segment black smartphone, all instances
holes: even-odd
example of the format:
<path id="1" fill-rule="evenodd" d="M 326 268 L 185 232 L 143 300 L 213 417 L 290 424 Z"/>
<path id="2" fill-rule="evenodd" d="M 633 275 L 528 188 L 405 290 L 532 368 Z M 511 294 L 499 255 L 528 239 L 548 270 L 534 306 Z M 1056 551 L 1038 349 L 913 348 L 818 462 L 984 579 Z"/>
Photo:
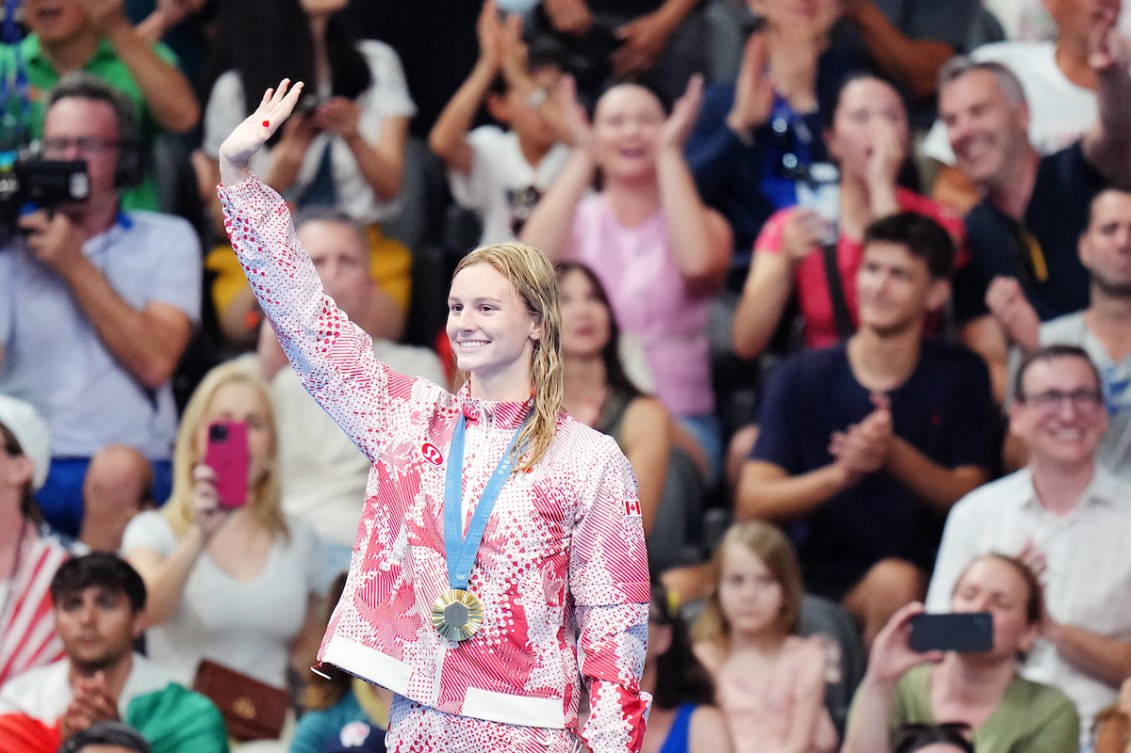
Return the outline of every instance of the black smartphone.
<path id="1" fill-rule="evenodd" d="M 930 651 L 953 651 L 961 653 L 978 653 L 991 650 L 993 646 L 993 626 L 992 615 L 986 611 L 967 613 L 917 614 L 911 618 L 909 643 L 912 650 L 920 653 Z"/>

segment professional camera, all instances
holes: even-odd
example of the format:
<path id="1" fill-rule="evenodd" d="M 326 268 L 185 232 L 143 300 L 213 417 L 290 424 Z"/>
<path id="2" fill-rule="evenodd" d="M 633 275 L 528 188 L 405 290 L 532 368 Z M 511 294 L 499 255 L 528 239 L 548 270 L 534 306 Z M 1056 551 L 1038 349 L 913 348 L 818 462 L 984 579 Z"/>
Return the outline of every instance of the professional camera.
<path id="1" fill-rule="evenodd" d="M 18 231 L 18 221 L 22 213 L 29 209 L 51 209 L 62 203 L 86 201 L 90 196 L 90 185 L 85 161 L 60 161 L 25 159 L 16 162 L 6 169 L 0 170 L 0 245 L 7 244 Z"/>

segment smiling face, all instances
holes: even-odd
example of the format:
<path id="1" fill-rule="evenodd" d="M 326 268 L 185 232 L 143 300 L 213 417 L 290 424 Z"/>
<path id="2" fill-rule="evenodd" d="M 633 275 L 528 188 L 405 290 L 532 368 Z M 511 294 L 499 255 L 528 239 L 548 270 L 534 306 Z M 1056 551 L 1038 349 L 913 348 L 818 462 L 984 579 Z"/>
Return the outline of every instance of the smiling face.
<path id="1" fill-rule="evenodd" d="M 1120 298 L 1131 298 L 1131 193 L 1109 188 L 1097 195 L 1092 202 L 1089 223 L 1079 241 L 1079 252 L 1082 263 L 1089 270 L 1093 284 L 1108 295 Z"/>
<path id="2" fill-rule="evenodd" d="M 530 373 L 532 356 L 535 343 L 541 335 L 541 327 L 529 310 L 513 285 L 498 271 L 488 263 L 475 263 L 461 269 L 453 279 L 448 300 L 449 308 L 446 330 L 459 369 L 471 375 L 473 391 L 485 386 L 490 393 L 513 395 L 510 399 L 520 399 L 517 395 L 530 390 Z"/>
<path id="3" fill-rule="evenodd" d="M 1035 360 L 1024 371 L 1021 381 L 1021 391 L 1010 408 L 1010 432 L 1020 438 L 1028 448 L 1031 462 L 1072 470 L 1081 470 L 1091 465 L 1098 445 L 1107 427 L 1107 415 L 1102 398 L 1102 389 L 1091 366 L 1080 357 L 1063 356 Z M 1082 396 L 1078 399 L 1066 399 L 1067 395 Z M 1051 399 L 1058 392 L 1060 399 Z M 1084 399 L 1092 395 L 1096 399 Z"/>
<path id="4" fill-rule="evenodd" d="M 947 135 L 954 153 L 956 167 L 979 186 L 993 187 L 1006 178 L 1007 169 L 1021 158 L 1028 144 L 1028 109 L 1023 103 L 1012 102 L 991 71 L 974 69 L 944 84 L 939 92 L 939 113 L 946 127 Z"/>
<path id="5" fill-rule="evenodd" d="M 601 297 L 597 288 L 581 269 L 571 269 L 561 276 L 560 285 L 562 320 L 562 351 L 565 356 L 583 357 L 599 355 L 609 342 L 611 315 L 608 305 Z"/>
<path id="6" fill-rule="evenodd" d="M 951 604 L 953 612 L 988 612 L 992 615 L 994 636 L 992 650 L 982 656 L 992 660 L 1011 660 L 1020 653 L 1027 652 L 1036 640 L 1038 629 L 1036 624 L 1029 621 L 1030 600 L 1037 597 L 1030 592 L 1030 585 L 1015 566 L 995 556 L 986 556 L 975 560 L 960 577 L 953 592 Z"/>
<path id="7" fill-rule="evenodd" d="M 899 94 L 887 83 L 879 79 L 866 77 L 853 80 L 845 85 L 838 100 L 832 127 L 826 135 L 829 152 L 839 163 L 842 174 L 849 177 L 864 178 L 878 138 L 885 138 L 888 131 L 906 155 L 909 129 L 905 108 Z"/>
<path id="8" fill-rule="evenodd" d="M 641 86 L 625 84 L 610 88 L 598 101 L 593 119 L 592 138 L 596 160 L 607 178 L 628 180 L 654 177 L 657 142 L 666 117 L 662 105 L 655 95 Z"/>
<path id="9" fill-rule="evenodd" d="M 752 637 L 779 630 L 778 623 L 782 615 L 784 600 L 783 585 L 762 559 L 748 547 L 739 543 L 726 544 L 721 561 L 718 595 L 720 611 L 729 624 L 733 635 Z"/>

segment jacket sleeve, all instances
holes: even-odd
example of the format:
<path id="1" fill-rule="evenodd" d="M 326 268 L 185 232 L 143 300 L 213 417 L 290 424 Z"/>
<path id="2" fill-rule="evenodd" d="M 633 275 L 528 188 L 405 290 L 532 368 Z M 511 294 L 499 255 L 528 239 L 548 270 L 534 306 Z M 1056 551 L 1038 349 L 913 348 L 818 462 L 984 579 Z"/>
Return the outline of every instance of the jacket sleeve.
<path id="1" fill-rule="evenodd" d="M 650 591 L 646 551 L 635 479 L 628 463 L 611 438 L 604 438 L 599 448 L 606 457 L 605 463 L 596 462 L 582 501 L 570 551 L 570 590 L 573 598 L 578 635 L 579 665 L 583 680 L 588 685 L 591 711 L 582 733 L 591 753 L 619 753 L 639 751 L 643 738 L 645 721 L 651 698 L 639 688 L 646 650 Z"/>
<path id="2" fill-rule="evenodd" d="M 287 205 L 279 194 L 253 176 L 237 185 L 220 187 L 219 193 L 225 217 L 225 228 L 254 293 L 295 370 L 307 390 L 371 461 L 375 461 L 389 432 L 384 429 L 390 425 L 390 397 L 395 393 L 411 394 L 411 380 L 392 373 L 375 359 L 370 336 L 350 320 L 325 293 L 313 264 L 297 240 Z"/>

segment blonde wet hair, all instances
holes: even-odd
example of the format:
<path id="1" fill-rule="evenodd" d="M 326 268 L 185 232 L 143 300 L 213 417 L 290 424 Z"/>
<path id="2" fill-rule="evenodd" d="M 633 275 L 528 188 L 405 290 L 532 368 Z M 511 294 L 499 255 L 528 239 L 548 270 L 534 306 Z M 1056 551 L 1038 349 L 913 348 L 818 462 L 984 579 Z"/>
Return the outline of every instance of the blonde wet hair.
<path id="1" fill-rule="evenodd" d="M 202 461 L 201 451 L 197 446 L 197 438 L 214 397 L 221 388 L 231 385 L 245 385 L 253 389 L 265 407 L 265 417 L 271 440 L 270 457 L 264 477 L 249 493 L 248 508 L 255 522 L 273 535 L 289 538 L 289 532 L 282 509 L 280 480 L 278 474 L 278 437 L 273 403 L 266 381 L 236 363 L 227 363 L 216 367 L 208 372 L 193 393 L 182 416 L 174 450 L 172 495 L 162 509 L 177 537 L 185 535 L 195 522 L 195 507 L 193 499 L 193 468 Z"/>
<path id="2" fill-rule="evenodd" d="M 531 416 L 522 428 L 515 446 L 517 451 L 525 447 L 522 458 L 516 462 L 515 472 L 527 471 L 543 459 L 553 439 L 562 405 L 564 392 L 560 338 L 561 324 L 558 281 L 554 267 L 542 252 L 531 246 L 514 242 L 488 245 L 475 249 L 460 261 L 454 274 L 476 264 L 487 264 L 500 274 L 514 287 L 530 314 L 541 327 L 540 337 L 534 343 L 530 367 L 533 403 Z"/>

